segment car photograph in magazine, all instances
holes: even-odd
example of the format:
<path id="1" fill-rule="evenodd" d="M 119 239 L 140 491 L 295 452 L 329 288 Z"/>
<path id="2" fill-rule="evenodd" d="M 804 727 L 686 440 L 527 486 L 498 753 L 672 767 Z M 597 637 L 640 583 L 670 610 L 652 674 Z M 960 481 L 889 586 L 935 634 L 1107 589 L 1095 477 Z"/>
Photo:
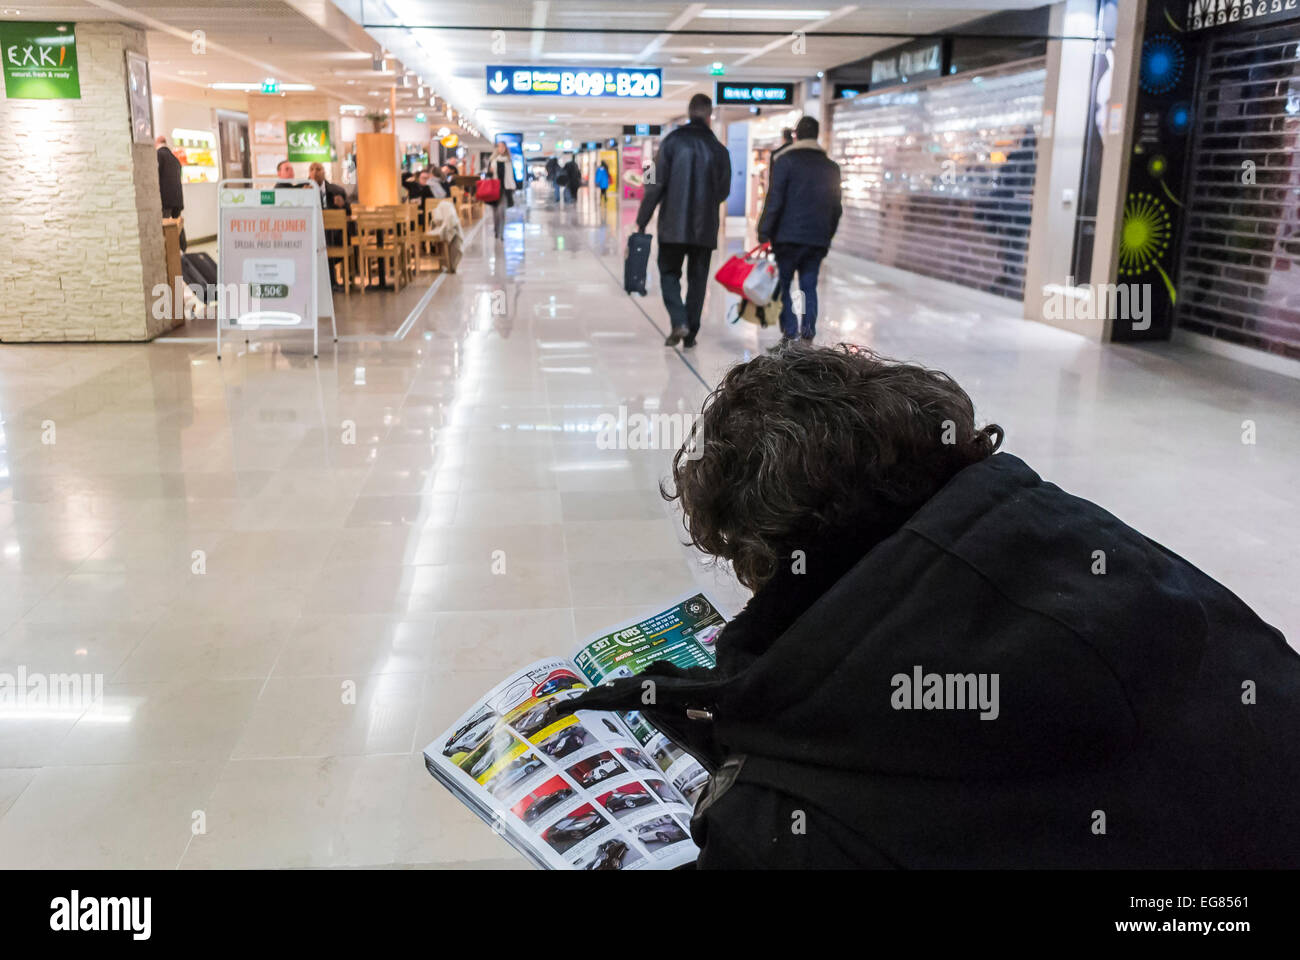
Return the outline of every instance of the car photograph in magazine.
<path id="1" fill-rule="evenodd" d="M 699 852 L 688 832 L 691 812 L 709 776 L 690 754 L 659 732 L 641 714 L 581 711 L 557 718 L 550 708 L 608 679 L 637 675 L 654 661 L 666 661 L 681 667 L 714 667 L 714 640 L 726 621 L 707 597 L 697 593 L 650 617 L 623 624 L 580 643 L 569 658 L 545 658 L 517 670 L 486 693 L 424 751 L 427 770 L 531 862 L 542 869 L 672 869 L 695 861 Z"/>

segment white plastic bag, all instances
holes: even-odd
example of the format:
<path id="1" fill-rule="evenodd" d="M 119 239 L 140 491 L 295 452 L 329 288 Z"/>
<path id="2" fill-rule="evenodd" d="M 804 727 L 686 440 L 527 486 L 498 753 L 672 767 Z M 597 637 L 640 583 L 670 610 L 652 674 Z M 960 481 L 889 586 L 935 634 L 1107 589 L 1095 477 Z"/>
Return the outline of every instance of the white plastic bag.
<path id="1" fill-rule="evenodd" d="M 778 287 L 778 272 L 775 262 L 769 256 L 763 255 L 757 259 L 743 283 L 743 295 L 746 300 L 758 306 L 765 306 L 772 301 Z"/>

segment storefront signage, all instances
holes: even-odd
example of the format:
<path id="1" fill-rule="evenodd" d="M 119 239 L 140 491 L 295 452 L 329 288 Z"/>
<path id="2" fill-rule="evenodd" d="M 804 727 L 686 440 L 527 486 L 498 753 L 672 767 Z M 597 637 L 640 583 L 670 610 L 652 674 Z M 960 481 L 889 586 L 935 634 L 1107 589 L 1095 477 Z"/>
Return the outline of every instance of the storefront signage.
<path id="1" fill-rule="evenodd" d="M 293 162 L 327 162 L 333 159 L 328 121 L 286 121 L 288 149 L 288 159 Z"/>
<path id="2" fill-rule="evenodd" d="M 941 40 L 903 47 L 872 58 L 870 64 L 870 87 L 874 88 L 938 77 L 944 73 L 944 45 Z"/>
<path id="3" fill-rule="evenodd" d="M 1253 26 L 1300 16 L 1300 0 L 1188 0 L 1186 14 L 1186 30 L 1191 31 L 1214 30 Z"/>
<path id="4" fill-rule="evenodd" d="M 833 88 L 833 99 L 847 99 L 858 96 L 862 93 L 866 92 L 867 85 L 863 83 L 855 84 L 836 83 Z"/>
<path id="5" fill-rule="evenodd" d="M 661 97 L 662 80 L 659 68 L 613 69 L 597 67 L 545 67 L 490 65 L 486 67 L 486 88 L 490 95 L 534 95 L 596 98 L 649 99 Z"/>
<path id="6" fill-rule="evenodd" d="M 623 125 L 623 134 L 626 136 L 659 136 L 661 131 L 661 125 L 639 124 L 633 125 Z"/>
<path id="7" fill-rule="evenodd" d="M 11 99 L 80 99 L 80 91 L 74 23 L 26 22 L 11 21 L 0 24 L 0 50 L 3 56 L 4 81 L 6 96 Z"/>
<path id="8" fill-rule="evenodd" d="M 718 81 L 715 85 L 715 103 L 722 104 L 764 105 L 791 105 L 794 101 L 794 83 L 747 83 Z"/>

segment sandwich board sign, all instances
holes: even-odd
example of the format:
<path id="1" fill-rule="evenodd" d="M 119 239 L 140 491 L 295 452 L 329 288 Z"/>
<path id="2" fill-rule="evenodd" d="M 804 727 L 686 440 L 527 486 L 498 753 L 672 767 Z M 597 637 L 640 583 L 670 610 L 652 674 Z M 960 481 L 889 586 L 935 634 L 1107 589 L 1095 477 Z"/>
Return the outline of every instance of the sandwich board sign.
<path id="1" fill-rule="evenodd" d="M 261 329 L 311 329 L 313 336 L 313 356 L 318 356 L 319 317 L 329 316 L 336 342 L 337 330 L 318 190 L 302 188 L 308 180 L 287 189 L 274 188 L 283 181 L 225 180 L 218 183 L 219 221 L 217 358 L 221 357 L 222 330 L 248 332 Z"/>

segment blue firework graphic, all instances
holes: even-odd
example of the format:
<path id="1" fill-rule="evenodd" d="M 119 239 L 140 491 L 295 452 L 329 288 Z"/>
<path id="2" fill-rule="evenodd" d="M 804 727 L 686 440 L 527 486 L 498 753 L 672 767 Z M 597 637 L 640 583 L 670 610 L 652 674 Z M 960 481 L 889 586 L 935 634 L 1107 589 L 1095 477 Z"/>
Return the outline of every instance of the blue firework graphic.
<path id="1" fill-rule="evenodd" d="M 1149 38 L 1144 42 L 1141 56 L 1139 84 L 1144 91 L 1151 94 L 1161 94 L 1173 88 L 1179 82 L 1184 70 L 1186 57 L 1184 47 L 1178 40 L 1167 34 L 1158 34 Z"/>
<path id="2" fill-rule="evenodd" d="M 1193 119 L 1193 109 L 1190 103 L 1184 101 L 1180 101 L 1171 105 L 1166 114 L 1166 120 L 1169 128 L 1175 135 L 1186 135 Z"/>

